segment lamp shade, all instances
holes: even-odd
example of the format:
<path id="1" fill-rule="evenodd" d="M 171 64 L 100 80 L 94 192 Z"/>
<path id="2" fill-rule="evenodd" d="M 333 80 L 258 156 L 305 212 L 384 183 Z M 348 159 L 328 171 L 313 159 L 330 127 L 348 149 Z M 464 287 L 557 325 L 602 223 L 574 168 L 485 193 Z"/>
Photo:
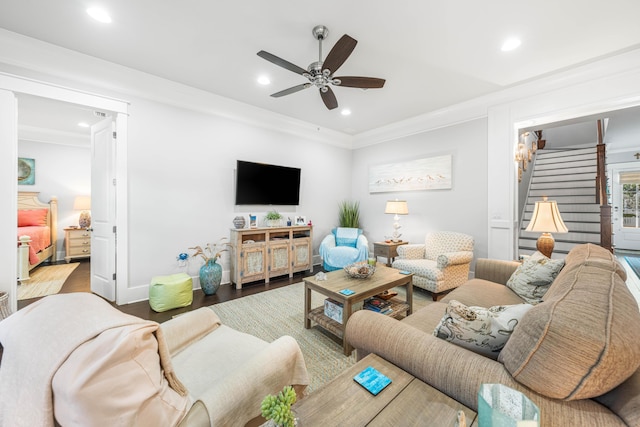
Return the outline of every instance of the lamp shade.
<path id="1" fill-rule="evenodd" d="M 77 196 L 74 201 L 74 204 L 73 209 L 76 210 L 90 210 L 91 208 L 91 197 L 89 196 Z"/>
<path id="2" fill-rule="evenodd" d="M 549 233 L 567 233 L 568 229 L 564 223 L 559 212 L 557 204 L 555 200 L 548 201 L 545 196 L 542 201 L 536 201 L 534 211 L 532 217 L 525 231 Z"/>
<path id="3" fill-rule="evenodd" d="M 406 201 L 402 200 L 394 200 L 392 201 L 387 201 L 385 209 L 385 214 L 408 215 L 408 206 Z"/>

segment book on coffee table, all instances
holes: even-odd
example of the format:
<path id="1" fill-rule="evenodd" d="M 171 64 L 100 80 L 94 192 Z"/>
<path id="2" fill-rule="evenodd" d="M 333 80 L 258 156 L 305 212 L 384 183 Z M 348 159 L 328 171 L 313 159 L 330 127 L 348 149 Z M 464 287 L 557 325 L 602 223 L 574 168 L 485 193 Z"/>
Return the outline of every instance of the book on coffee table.
<path id="1" fill-rule="evenodd" d="M 355 376 L 354 375 L 354 380 L 375 396 L 376 395 L 392 382 L 388 377 L 381 373 L 373 367 L 369 366 Z"/>

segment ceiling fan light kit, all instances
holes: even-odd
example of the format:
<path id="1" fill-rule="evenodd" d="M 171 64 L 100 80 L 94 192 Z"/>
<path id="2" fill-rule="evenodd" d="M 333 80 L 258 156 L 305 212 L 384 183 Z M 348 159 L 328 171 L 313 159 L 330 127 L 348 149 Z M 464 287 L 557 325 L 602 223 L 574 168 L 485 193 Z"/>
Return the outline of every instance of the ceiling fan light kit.
<path id="1" fill-rule="evenodd" d="M 385 83 L 384 79 L 369 77 L 352 76 L 334 77 L 334 73 L 348 59 L 358 42 L 346 34 L 341 37 L 328 54 L 323 62 L 322 57 L 322 42 L 329 34 L 328 27 L 319 25 L 313 28 L 312 33 L 319 43 L 318 61 L 311 63 L 306 70 L 272 54 L 263 50 L 257 53 L 258 56 L 279 66 L 307 78 L 310 81 L 275 93 L 271 97 L 280 97 L 294 93 L 313 86 L 317 87 L 325 106 L 330 110 L 337 108 L 338 102 L 330 86 L 340 86 L 365 89 L 382 88 Z"/>

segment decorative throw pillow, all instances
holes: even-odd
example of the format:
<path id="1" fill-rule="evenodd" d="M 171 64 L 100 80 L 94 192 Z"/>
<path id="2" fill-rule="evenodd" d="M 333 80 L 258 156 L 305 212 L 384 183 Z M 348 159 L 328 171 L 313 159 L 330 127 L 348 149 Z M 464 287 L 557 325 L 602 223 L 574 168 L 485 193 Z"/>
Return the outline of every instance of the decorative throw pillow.
<path id="1" fill-rule="evenodd" d="M 506 283 L 507 286 L 527 302 L 534 305 L 542 302 L 543 297 L 564 265 L 564 259 L 551 259 L 547 257 L 539 252 L 535 252 L 532 256 L 528 258 L 519 266 Z"/>
<path id="2" fill-rule="evenodd" d="M 451 300 L 442 319 L 435 329 L 432 335 L 485 356 L 496 359 L 520 320 L 528 310 L 532 308 L 531 304 L 522 304 L 498 306 L 487 308 L 472 306 L 467 306 L 455 300 Z"/>
<path id="3" fill-rule="evenodd" d="M 335 233 L 337 246 L 345 246 L 356 247 L 359 234 L 361 234 L 361 230 L 357 228 L 337 227 Z"/>
<path id="4" fill-rule="evenodd" d="M 46 226 L 46 219 L 48 211 L 47 209 L 27 209 L 23 210 L 18 210 L 18 227 L 35 226 Z"/>

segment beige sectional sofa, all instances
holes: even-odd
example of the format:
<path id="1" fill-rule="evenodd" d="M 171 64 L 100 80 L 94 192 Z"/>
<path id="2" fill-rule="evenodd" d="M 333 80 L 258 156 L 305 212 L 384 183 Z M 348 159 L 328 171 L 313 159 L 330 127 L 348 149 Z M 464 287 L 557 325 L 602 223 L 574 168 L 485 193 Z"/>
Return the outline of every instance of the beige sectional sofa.
<path id="1" fill-rule="evenodd" d="M 574 248 L 566 258 L 564 266 L 544 296 L 543 301 L 532 308 L 522 317 L 496 360 L 481 355 L 433 336 L 433 331 L 443 316 L 450 300 L 456 300 L 469 306 L 486 307 L 524 303 L 522 299 L 505 285 L 520 263 L 515 262 L 481 259 L 476 262 L 475 278 L 449 293 L 443 300 L 430 304 L 399 322 L 388 317 L 364 310 L 354 313 L 347 324 L 346 337 L 355 348 L 359 359 L 370 353 L 381 356 L 472 409 L 477 410 L 477 393 L 482 383 L 499 383 L 523 392 L 541 409 L 541 426 L 640 426 L 640 315 L 636 301 L 627 288 L 625 271 L 612 254 L 597 245 L 585 244 Z"/>

